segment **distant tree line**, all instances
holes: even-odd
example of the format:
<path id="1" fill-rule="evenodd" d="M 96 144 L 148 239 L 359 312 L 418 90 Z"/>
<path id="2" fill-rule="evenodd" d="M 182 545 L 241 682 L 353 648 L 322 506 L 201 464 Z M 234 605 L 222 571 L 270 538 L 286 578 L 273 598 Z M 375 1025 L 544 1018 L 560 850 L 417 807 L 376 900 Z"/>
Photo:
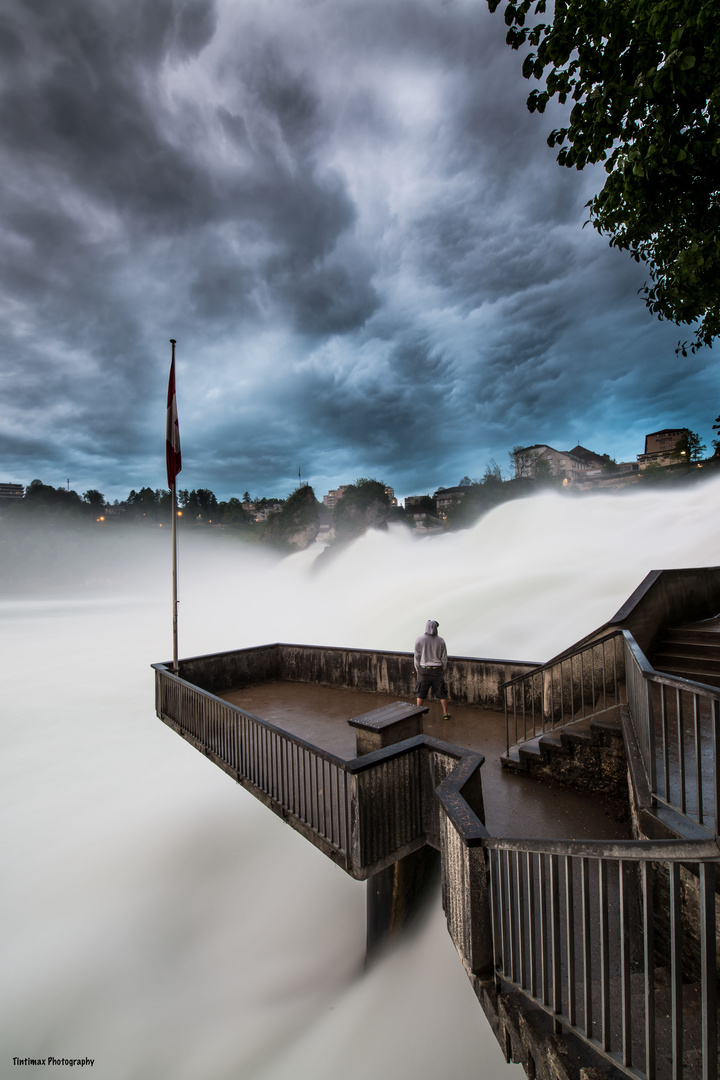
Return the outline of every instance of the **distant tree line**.
<path id="1" fill-rule="evenodd" d="M 504 478 L 496 460 L 490 460 L 481 479 L 463 476 L 455 489 L 438 488 L 433 494 L 415 498 L 408 508 L 393 506 L 382 481 L 362 476 L 346 487 L 332 511 L 317 499 L 310 484 L 302 484 L 284 499 L 269 497 L 254 497 L 246 490 L 242 496 L 219 501 L 210 488 L 178 490 L 179 523 L 181 530 L 219 528 L 230 534 L 288 551 L 309 546 L 323 526 L 338 545 L 353 540 L 369 529 L 387 529 L 392 524 L 451 531 L 468 528 L 500 504 L 550 489 L 563 490 L 563 478 L 552 473 L 549 463 L 540 458 L 532 476 Z M 108 503 L 101 492 L 92 488 L 81 494 L 64 486 L 55 488 L 35 479 L 28 485 L 23 498 L 0 500 L 2 520 L 78 523 L 111 528 L 119 524 L 156 527 L 168 524 L 171 514 L 171 492 L 164 488 L 131 490 L 125 500 Z M 705 448 L 697 434 L 689 431 L 672 451 L 675 466 L 648 465 L 638 478 L 640 486 L 681 483 L 708 475 L 708 470 L 695 469 Z M 720 460 L 720 439 L 713 440 L 713 465 Z M 608 457 L 602 469 L 610 475 L 617 467 L 615 461 Z M 720 415 L 713 428 L 720 433 Z M 453 497 L 442 499 L 444 491 Z"/>

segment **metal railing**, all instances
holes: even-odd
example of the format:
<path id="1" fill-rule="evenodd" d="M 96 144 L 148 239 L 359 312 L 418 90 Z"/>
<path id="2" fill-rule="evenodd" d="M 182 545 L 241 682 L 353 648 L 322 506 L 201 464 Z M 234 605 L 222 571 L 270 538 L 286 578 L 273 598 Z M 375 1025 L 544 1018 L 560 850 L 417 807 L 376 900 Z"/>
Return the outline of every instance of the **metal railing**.
<path id="1" fill-rule="evenodd" d="M 312 745 L 182 680 L 160 665 L 154 665 L 156 674 L 156 712 L 235 778 L 275 810 L 292 819 L 307 834 L 312 834 L 319 846 L 333 850 L 342 862 L 347 861 L 350 849 L 351 813 L 351 780 L 343 760 Z"/>
<path id="2" fill-rule="evenodd" d="M 656 671 L 649 663 L 629 632 L 624 631 L 627 702 L 652 799 L 713 833 L 717 833 L 720 816 L 720 775 L 718 771 L 718 751 L 720 747 L 720 690 Z"/>
<path id="3" fill-rule="evenodd" d="M 156 713 L 160 717 L 353 876 L 362 879 L 430 841 L 438 845 L 438 814 L 435 792 L 436 783 L 460 762 L 472 770 L 479 769 L 484 759 L 478 753 L 465 752 L 428 737 L 419 736 L 349 761 L 319 748 L 173 675 L 166 665 L 154 665 L 156 681 Z"/>
<path id="4" fill-rule="evenodd" d="M 503 688 L 506 723 L 506 741 L 508 753 L 511 746 L 526 741 L 546 732 L 564 726 L 621 703 L 624 678 L 624 653 L 621 632 L 615 631 L 577 650 L 506 683 Z"/>
<path id="5" fill-rule="evenodd" d="M 510 983 L 553 1017 L 557 1028 L 563 1024 L 628 1075 L 664 1080 L 689 1074 L 709 1080 L 717 1080 L 717 919 L 715 881 L 719 850 L 713 841 L 539 842 L 485 839 L 489 863 L 494 968 L 496 979 Z"/>
<path id="6" fill-rule="evenodd" d="M 511 747 L 584 718 L 613 705 L 627 703 L 644 768 L 651 799 L 716 834 L 720 817 L 720 774 L 717 767 L 720 744 L 720 690 L 654 670 L 630 632 L 619 630 L 505 684 L 506 746 Z"/>

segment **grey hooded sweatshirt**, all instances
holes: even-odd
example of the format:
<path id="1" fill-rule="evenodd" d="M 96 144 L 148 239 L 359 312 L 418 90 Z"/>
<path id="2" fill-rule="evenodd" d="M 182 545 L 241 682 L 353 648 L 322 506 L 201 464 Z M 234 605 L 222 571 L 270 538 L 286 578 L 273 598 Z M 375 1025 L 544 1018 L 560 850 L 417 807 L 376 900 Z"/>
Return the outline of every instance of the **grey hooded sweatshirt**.
<path id="1" fill-rule="evenodd" d="M 414 664 L 416 671 L 422 666 L 438 666 L 445 670 L 447 666 L 447 651 L 444 639 L 437 634 L 438 622 L 434 620 L 428 620 L 424 634 L 416 639 L 414 649 Z"/>

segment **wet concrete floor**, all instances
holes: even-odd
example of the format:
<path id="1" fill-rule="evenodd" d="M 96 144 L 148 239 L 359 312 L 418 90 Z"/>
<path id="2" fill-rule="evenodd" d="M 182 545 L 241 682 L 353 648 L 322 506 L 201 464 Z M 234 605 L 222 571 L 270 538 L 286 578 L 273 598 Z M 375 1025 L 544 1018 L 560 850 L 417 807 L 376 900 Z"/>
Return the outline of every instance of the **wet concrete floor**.
<path id="1" fill-rule="evenodd" d="M 451 719 L 443 722 L 440 704 L 428 698 L 429 711 L 423 719 L 423 733 L 462 747 L 482 752 L 486 756 L 482 771 L 486 826 L 493 836 L 520 839 L 625 839 L 631 836 L 628 823 L 618 820 L 618 805 L 609 800 L 509 772 L 501 767 L 500 757 L 505 751 L 505 718 L 502 712 L 450 704 Z M 363 693 L 349 689 L 302 683 L 276 681 L 227 692 L 220 696 L 247 712 L 346 760 L 355 758 L 355 730 L 348 725 L 348 720 L 398 700 L 396 695 Z"/>

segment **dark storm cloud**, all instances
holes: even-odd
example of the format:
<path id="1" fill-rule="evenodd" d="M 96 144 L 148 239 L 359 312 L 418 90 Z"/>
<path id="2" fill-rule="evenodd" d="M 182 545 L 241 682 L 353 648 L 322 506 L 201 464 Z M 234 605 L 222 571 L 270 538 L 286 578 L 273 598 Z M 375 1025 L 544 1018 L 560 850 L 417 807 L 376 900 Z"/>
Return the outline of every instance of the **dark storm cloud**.
<path id="1" fill-rule="evenodd" d="M 677 390 L 676 329 L 653 324 L 636 295 L 643 274 L 581 224 L 596 178 L 559 169 L 544 139 L 557 117 L 529 115 L 517 56 L 504 45 L 505 24 L 474 0 L 279 0 L 272 4 L 226 0 L 74 0 L 52 5 L 26 1 L 6 4 L 0 17 L 0 161 L 4 182 L 0 200 L 2 478 L 72 482 L 122 496 L 129 486 L 162 484 L 164 397 L 169 337 L 178 338 L 178 384 L 186 486 L 209 486 L 224 494 L 267 489 L 283 495 L 302 471 L 322 489 L 366 473 L 408 490 L 453 483 L 521 441 L 572 445 L 582 432 L 600 451 L 619 434 L 629 448 L 648 430 L 673 422 L 703 426 L 694 401 L 707 376 L 705 357 L 687 361 L 682 392 Z"/>

